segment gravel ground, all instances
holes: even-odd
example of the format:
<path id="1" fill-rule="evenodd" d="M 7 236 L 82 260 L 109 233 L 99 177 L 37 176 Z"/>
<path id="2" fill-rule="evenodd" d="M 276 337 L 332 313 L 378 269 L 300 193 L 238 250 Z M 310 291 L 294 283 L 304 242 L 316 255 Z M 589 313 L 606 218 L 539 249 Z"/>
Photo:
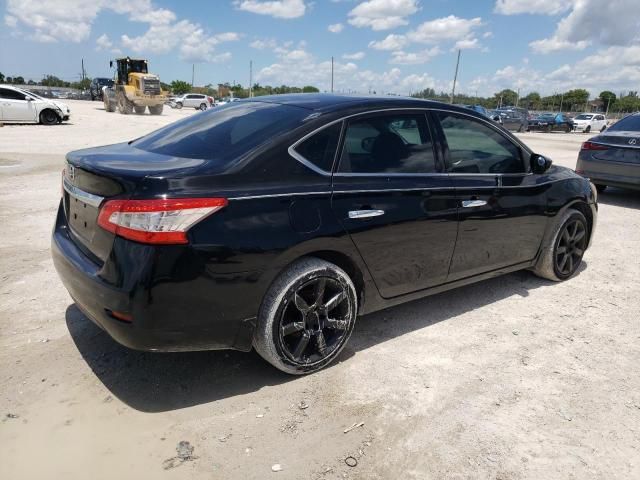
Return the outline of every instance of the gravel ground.
<path id="1" fill-rule="evenodd" d="M 28 125 L 0 127 L 0 276 L 0 477 L 10 479 L 217 478 L 346 479 L 565 479 L 640 478 L 640 328 L 640 194 L 611 188 L 601 195 L 599 222 L 594 243 L 576 277 L 557 285 L 522 271 L 431 297 L 361 318 L 339 362 L 317 374 L 296 379 L 277 372 L 254 353 L 220 352 L 157 354 L 134 352 L 117 345 L 79 313 L 56 276 L 49 254 L 49 238 L 59 197 L 64 154 L 72 149 L 131 139 L 193 112 L 168 110 L 160 117 L 106 114 L 99 103 L 69 101 L 73 115 L 71 123 L 50 127 Z M 587 134 L 521 134 L 533 150 L 549 155 L 557 163 L 573 168 L 579 146 Z"/>

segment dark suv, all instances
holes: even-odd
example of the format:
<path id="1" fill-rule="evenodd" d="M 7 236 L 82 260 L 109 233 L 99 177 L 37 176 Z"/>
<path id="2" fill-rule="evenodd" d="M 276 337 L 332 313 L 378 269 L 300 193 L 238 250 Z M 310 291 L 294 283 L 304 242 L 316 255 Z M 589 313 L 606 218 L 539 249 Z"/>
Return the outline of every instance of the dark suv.
<path id="1" fill-rule="evenodd" d="M 90 88 L 90 93 L 92 101 L 97 99 L 102 100 L 103 96 L 102 88 L 106 86 L 107 87 L 112 87 L 114 83 L 112 79 L 106 78 L 95 78 L 91 81 Z"/>
<path id="2" fill-rule="evenodd" d="M 526 131 L 529 123 L 528 120 L 529 114 L 527 109 L 516 107 L 502 107 L 497 110 L 501 117 L 504 128 L 510 130 L 514 130 L 520 132 Z"/>

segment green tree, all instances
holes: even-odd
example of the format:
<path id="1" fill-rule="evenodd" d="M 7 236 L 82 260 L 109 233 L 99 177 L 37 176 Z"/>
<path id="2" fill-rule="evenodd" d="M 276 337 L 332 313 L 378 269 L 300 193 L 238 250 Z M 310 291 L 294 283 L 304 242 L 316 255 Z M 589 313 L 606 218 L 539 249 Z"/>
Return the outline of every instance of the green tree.
<path id="1" fill-rule="evenodd" d="M 501 91 L 494 94 L 494 103 L 499 106 L 511 106 L 515 105 L 518 95 L 514 90 L 509 89 L 505 89 Z"/>
<path id="2" fill-rule="evenodd" d="M 173 93 L 177 95 L 181 95 L 187 93 L 191 91 L 191 85 L 187 82 L 179 80 L 175 80 L 171 82 L 171 89 Z"/>
<path id="3" fill-rule="evenodd" d="M 13 83 L 17 85 L 21 85 L 25 84 L 25 82 L 24 78 L 25 77 L 19 76 L 13 78 Z"/>
<path id="4" fill-rule="evenodd" d="M 307 85 L 302 88 L 302 92 L 305 93 L 319 93 L 319 89 L 313 86 L 311 86 Z"/>
<path id="5" fill-rule="evenodd" d="M 3 75 L 1 71 L 0 73 L 0 83 L 4 83 L 5 79 L 4 73 Z"/>
<path id="6" fill-rule="evenodd" d="M 610 91 L 604 91 L 600 92 L 599 96 L 600 100 L 604 103 L 604 109 L 607 110 L 611 108 L 616 102 L 616 94 Z"/>
<path id="7" fill-rule="evenodd" d="M 527 95 L 520 100 L 523 106 L 529 109 L 536 110 L 540 108 L 541 102 L 541 95 L 537 92 L 532 92 Z"/>
<path id="8" fill-rule="evenodd" d="M 47 75 L 46 77 L 42 79 L 41 84 L 41 85 L 45 86 L 54 87 L 65 87 L 69 86 L 69 83 L 64 81 L 57 77 L 52 75 Z"/>

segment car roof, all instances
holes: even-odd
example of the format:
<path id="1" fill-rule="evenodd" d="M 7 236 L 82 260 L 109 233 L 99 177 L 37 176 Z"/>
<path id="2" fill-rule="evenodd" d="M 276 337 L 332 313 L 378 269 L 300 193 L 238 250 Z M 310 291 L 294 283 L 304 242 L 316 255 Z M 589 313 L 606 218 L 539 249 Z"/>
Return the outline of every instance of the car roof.
<path id="1" fill-rule="evenodd" d="M 449 110 L 467 113 L 471 110 L 466 108 L 440 102 L 409 97 L 368 95 L 346 95 L 323 93 L 302 93 L 298 94 L 286 94 L 254 97 L 241 100 L 271 103 L 294 106 L 308 109 L 313 111 L 325 113 L 358 108 L 374 109 L 399 108 L 436 108 L 440 109 L 444 107 Z"/>

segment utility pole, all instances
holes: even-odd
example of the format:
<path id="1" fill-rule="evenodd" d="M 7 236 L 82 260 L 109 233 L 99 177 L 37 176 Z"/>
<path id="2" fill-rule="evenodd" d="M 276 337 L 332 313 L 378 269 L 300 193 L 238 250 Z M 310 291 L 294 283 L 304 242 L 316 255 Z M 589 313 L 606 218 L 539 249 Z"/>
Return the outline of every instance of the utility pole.
<path id="1" fill-rule="evenodd" d="M 191 86 L 193 89 L 194 85 L 195 69 L 195 64 L 192 64 L 192 79 Z"/>
<path id="2" fill-rule="evenodd" d="M 457 79 L 459 66 L 461 51 L 459 48 L 458 52 L 456 65 L 454 77 L 452 90 L 450 103 L 453 104 L 454 102 L 455 90 Z"/>
<path id="3" fill-rule="evenodd" d="M 249 96 L 250 98 L 253 97 L 252 84 L 253 84 L 252 79 L 252 60 L 250 60 L 249 65 Z"/>
<path id="4" fill-rule="evenodd" d="M 564 93 L 561 94 L 561 99 L 560 104 L 559 113 L 562 113 L 563 101 Z"/>
<path id="5" fill-rule="evenodd" d="M 517 91 L 516 103 L 515 105 L 517 108 L 519 104 L 520 94 L 520 88 L 518 88 Z"/>
<path id="6" fill-rule="evenodd" d="M 331 93 L 333 93 L 334 89 L 334 58 L 332 55 L 331 60 Z"/>
<path id="7" fill-rule="evenodd" d="M 84 65 L 84 61 L 82 57 L 81 61 L 82 69 L 82 78 L 83 84 L 86 77 Z"/>

